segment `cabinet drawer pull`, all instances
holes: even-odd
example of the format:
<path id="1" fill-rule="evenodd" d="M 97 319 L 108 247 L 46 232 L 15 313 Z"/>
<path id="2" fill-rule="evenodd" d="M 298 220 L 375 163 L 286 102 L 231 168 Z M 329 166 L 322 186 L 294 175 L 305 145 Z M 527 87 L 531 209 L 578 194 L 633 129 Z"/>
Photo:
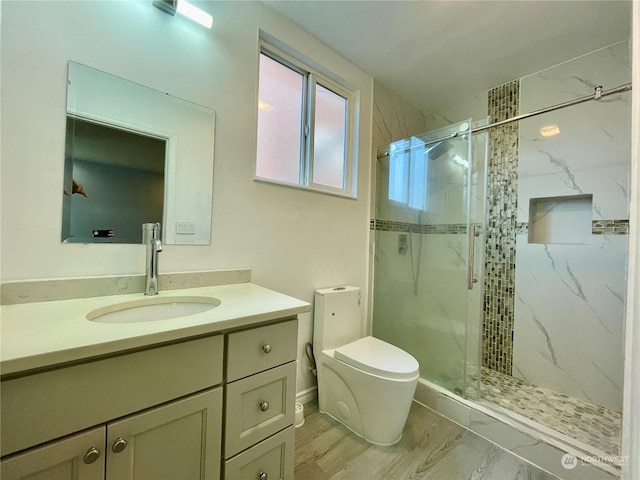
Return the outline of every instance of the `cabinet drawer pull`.
<path id="1" fill-rule="evenodd" d="M 270 406 L 268 402 L 266 401 L 261 401 L 259 406 L 261 411 L 266 412 L 269 408 Z"/>
<path id="2" fill-rule="evenodd" d="M 261 480 L 267 480 L 268 478 L 268 474 L 265 472 L 261 471 L 258 476 L 258 479 Z"/>
<path id="3" fill-rule="evenodd" d="M 99 450 L 95 447 L 91 447 L 85 454 L 83 458 L 84 463 L 87 464 L 91 464 L 95 462 L 100 456 L 100 450 Z"/>
<path id="4" fill-rule="evenodd" d="M 270 353 L 272 348 L 271 345 L 267 344 L 266 344 L 262 346 L 263 353 L 264 352 L 266 354 Z"/>
<path id="5" fill-rule="evenodd" d="M 119 453 L 123 451 L 127 446 L 128 445 L 127 441 L 124 438 L 120 437 L 115 440 L 115 441 L 112 446 L 112 451 L 115 453 Z"/>

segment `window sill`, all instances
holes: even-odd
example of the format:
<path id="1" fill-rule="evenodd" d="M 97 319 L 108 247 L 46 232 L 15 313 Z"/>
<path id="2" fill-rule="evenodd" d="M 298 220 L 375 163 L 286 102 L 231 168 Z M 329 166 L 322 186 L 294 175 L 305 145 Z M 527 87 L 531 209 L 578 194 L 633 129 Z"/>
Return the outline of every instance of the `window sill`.
<path id="1" fill-rule="evenodd" d="M 284 182 L 257 176 L 252 179 L 256 182 L 281 186 L 303 191 L 322 194 L 353 200 L 357 200 L 357 194 L 354 194 L 329 187 L 323 188 L 322 187 L 308 186 Z"/>

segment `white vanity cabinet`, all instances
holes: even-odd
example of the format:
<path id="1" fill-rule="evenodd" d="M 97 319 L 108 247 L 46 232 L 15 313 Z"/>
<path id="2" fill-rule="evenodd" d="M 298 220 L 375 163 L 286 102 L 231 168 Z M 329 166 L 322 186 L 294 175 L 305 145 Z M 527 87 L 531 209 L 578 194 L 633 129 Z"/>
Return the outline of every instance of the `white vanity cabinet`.
<path id="1" fill-rule="evenodd" d="M 3 480 L 113 480 L 145 479 L 152 480 L 198 479 L 215 480 L 219 478 L 220 463 L 219 458 L 221 420 L 222 398 L 222 388 L 218 387 L 108 424 L 28 451 L 12 457 L 1 463 L 1 475 Z"/>
<path id="2" fill-rule="evenodd" d="M 216 480 L 224 477 L 230 480 L 272 480 L 293 478 L 293 464 L 297 330 L 297 317 L 291 317 L 254 327 L 250 325 L 209 335 L 88 360 L 51 369 L 12 375 L 3 379 L 0 391 L 1 452 L 0 480 Z"/>

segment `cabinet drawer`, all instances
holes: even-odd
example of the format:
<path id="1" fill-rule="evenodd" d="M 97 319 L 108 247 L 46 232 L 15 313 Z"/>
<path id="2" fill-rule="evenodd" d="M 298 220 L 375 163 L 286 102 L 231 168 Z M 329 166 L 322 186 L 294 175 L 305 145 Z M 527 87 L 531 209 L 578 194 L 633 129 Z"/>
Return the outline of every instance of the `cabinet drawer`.
<path id="1" fill-rule="evenodd" d="M 1 395 L 2 412 L 1 419 L 1 446 L 2 456 L 82 430 L 88 426 L 101 424 L 113 419 L 205 389 L 222 383 L 223 337 L 218 335 L 155 348 L 9 380 L 2 382 Z"/>
<path id="2" fill-rule="evenodd" d="M 293 320 L 230 334 L 228 338 L 227 369 L 227 382 L 233 381 L 288 362 L 296 359 L 297 343 L 297 318 Z"/>
<path id="3" fill-rule="evenodd" d="M 293 424 L 295 415 L 295 390 L 296 368 L 295 361 L 256 375 L 251 376 L 227 385 L 225 449 L 225 458 L 228 458 L 288 426 Z"/>
<path id="4" fill-rule="evenodd" d="M 294 427 L 291 426 L 225 462 L 225 480 L 258 480 L 262 478 L 269 480 L 293 480 L 294 466 L 294 452 L 295 436 Z"/>

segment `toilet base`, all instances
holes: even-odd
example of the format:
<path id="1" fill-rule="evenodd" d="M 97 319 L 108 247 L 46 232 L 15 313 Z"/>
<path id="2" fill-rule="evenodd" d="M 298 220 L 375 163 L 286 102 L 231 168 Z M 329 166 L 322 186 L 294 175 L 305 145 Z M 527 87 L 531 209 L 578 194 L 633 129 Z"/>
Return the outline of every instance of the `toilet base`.
<path id="1" fill-rule="evenodd" d="M 359 437 L 370 443 L 374 445 L 381 446 L 390 446 L 394 445 L 399 442 L 402 438 L 402 432 L 396 440 L 389 443 L 383 443 L 377 442 L 368 438 L 367 438 L 357 431 L 354 430 L 340 420 L 329 413 L 325 411 L 320 411 L 320 413 L 325 414 L 344 426 Z"/>
<path id="2" fill-rule="evenodd" d="M 333 351 L 322 351 L 317 359 L 319 411 L 330 416 L 370 443 L 383 446 L 392 445 L 400 441 L 418 381 L 418 373 L 413 379 L 390 379 L 370 374 L 333 358 Z"/>

